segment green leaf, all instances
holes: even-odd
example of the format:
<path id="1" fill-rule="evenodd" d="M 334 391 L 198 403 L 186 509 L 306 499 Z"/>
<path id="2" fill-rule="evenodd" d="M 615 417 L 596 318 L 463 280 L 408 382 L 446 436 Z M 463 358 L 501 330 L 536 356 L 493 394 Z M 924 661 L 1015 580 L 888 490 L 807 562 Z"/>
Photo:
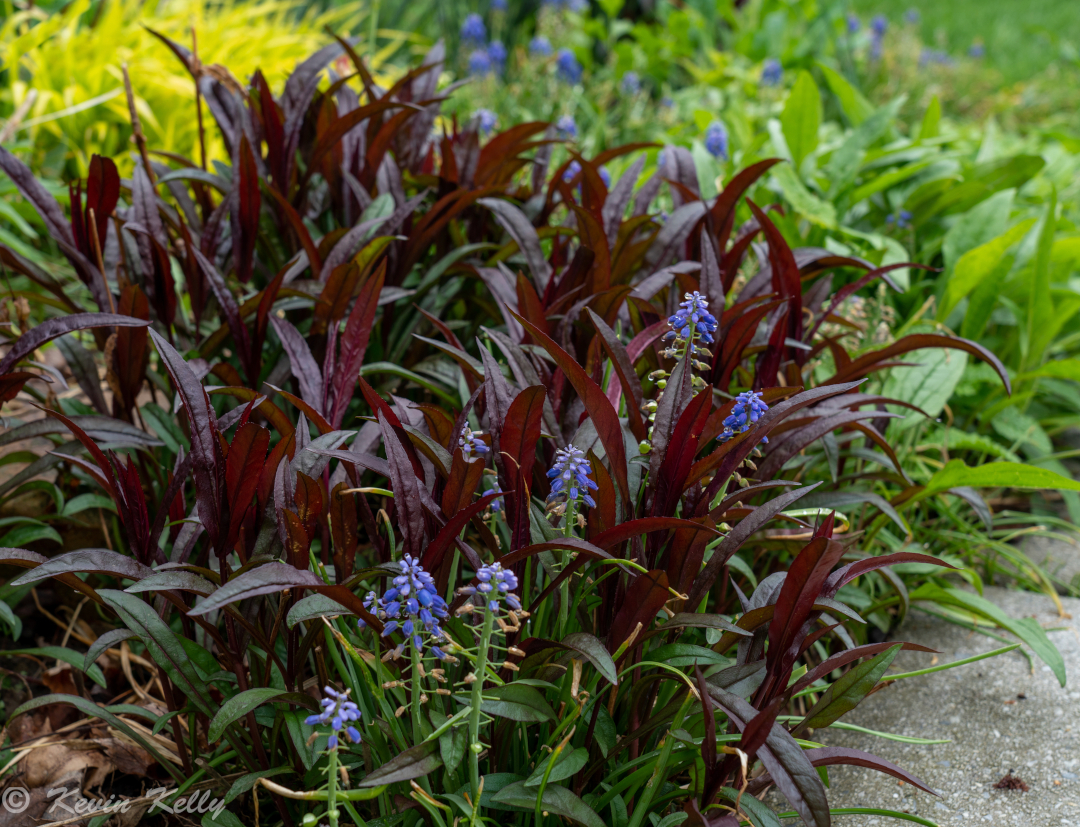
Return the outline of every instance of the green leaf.
<path id="1" fill-rule="evenodd" d="M 234 696 L 225 702 L 213 717 L 208 732 L 208 741 L 213 742 L 218 741 L 228 726 L 243 717 L 249 712 L 266 702 L 282 696 L 288 693 L 284 690 L 272 688 L 253 688 L 242 692 Z"/>
<path id="2" fill-rule="evenodd" d="M 818 144 L 818 135 L 822 120 L 822 104 L 819 90 L 810 73 L 802 69 L 790 93 L 781 117 L 783 132 L 797 172 L 801 166 L 802 161 L 816 149 Z"/>
<path id="3" fill-rule="evenodd" d="M 136 633 L 126 629 L 113 629 L 102 634 L 91 644 L 84 658 L 84 671 L 88 670 L 107 649 L 112 648 L 126 640 L 137 637 Z"/>
<path id="4" fill-rule="evenodd" d="M 466 753 L 468 741 L 467 729 L 463 726 L 454 726 L 438 737 L 441 757 L 447 772 L 452 774 L 460 764 Z M 429 716 L 432 724 L 436 729 L 444 724 L 449 719 L 443 713 L 435 709 L 429 709 Z"/>
<path id="5" fill-rule="evenodd" d="M 87 669 L 86 667 L 84 655 L 68 648 L 57 646 L 40 647 L 9 650 L 0 652 L 3 656 L 18 655 L 28 655 L 59 660 L 69 664 L 75 669 L 84 672 L 92 680 L 101 687 L 107 686 L 101 668 L 92 663 Z"/>
<path id="6" fill-rule="evenodd" d="M 155 403 L 148 403 L 139 408 L 144 417 L 150 420 L 150 424 L 157 435 L 173 454 L 177 454 L 182 447 L 186 452 L 190 450 L 187 439 L 174 421 L 172 416 L 166 412 Z"/>
<path id="7" fill-rule="evenodd" d="M 601 704 L 597 718 L 597 722 L 594 735 L 602 753 L 606 757 L 616 745 L 617 741 L 617 731 L 615 723 L 605 705 Z"/>
<path id="8" fill-rule="evenodd" d="M 873 105 L 853 86 L 841 75 L 831 68 L 819 62 L 818 67 L 822 72 L 829 87 L 838 100 L 845 115 L 853 126 L 857 127 L 865 121 L 874 111 Z"/>
<path id="9" fill-rule="evenodd" d="M 781 823 L 773 811 L 760 801 L 752 796 L 744 795 L 740 798 L 739 791 L 732 788 L 722 788 L 719 792 L 720 796 L 734 803 L 738 801 L 741 809 L 749 817 L 753 827 L 781 827 Z"/>
<path id="10" fill-rule="evenodd" d="M 947 433 L 938 431 L 932 439 L 937 440 L 946 445 L 951 450 L 968 450 L 982 452 L 1012 462 L 1021 463 L 1021 458 L 1016 454 L 985 435 L 964 431 L 953 427 Z"/>
<path id="11" fill-rule="evenodd" d="M 580 747 L 562 755 L 553 767 L 548 779 L 549 784 L 570 778 L 584 767 L 588 759 L 588 751 L 582 747 Z M 541 783 L 547 768 L 547 759 L 540 761 L 534 771 L 524 783 L 526 787 L 538 787 Z"/>
<path id="12" fill-rule="evenodd" d="M 235 780 L 224 799 L 226 805 L 242 794 L 252 789 L 256 781 L 260 778 L 267 778 L 286 773 L 293 772 L 292 767 L 284 766 L 246 774 Z"/>
<path id="13" fill-rule="evenodd" d="M 877 193 L 888 189 L 914 176 L 932 164 L 932 161 L 923 161 L 906 165 L 890 172 L 876 176 L 866 183 L 854 190 L 850 197 L 851 204 L 855 204 Z"/>
<path id="14" fill-rule="evenodd" d="M 958 302 L 999 269 L 1007 251 L 1024 237 L 1035 223 L 1036 219 L 1029 219 L 1018 224 L 1002 235 L 963 254 L 956 264 L 947 284 L 937 316 L 939 321 L 946 319 Z"/>
<path id="15" fill-rule="evenodd" d="M 921 124 L 918 137 L 919 141 L 926 141 L 938 137 L 940 133 L 940 122 L 942 113 L 940 100 L 935 93 L 928 105 Z"/>
<path id="16" fill-rule="evenodd" d="M 813 223 L 827 229 L 833 229 L 837 226 L 836 211 L 832 203 L 821 199 L 810 192 L 799 178 L 794 168 L 787 164 L 779 164 L 772 169 L 773 177 L 793 209 Z"/>
<path id="17" fill-rule="evenodd" d="M 312 594 L 299 601 L 289 610 L 286 620 L 287 627 L 291 629 L 301 622 L 309 621 L 324 617 L 334 617 L 350 613 L 350 611 L 329 597 L 321 594 Z"/>
<path id="18" fill-rule="evenodd" d="M 720 664 L 726 667 L 732 663 L 731 659 L 719 654 L 711 649 L 691 644 L 677 643 L 663 645 L 648 652 L 647 659 L 678 667 L 692 666 L 696 663 L 702 666 L 713 664 Z"/>
<path id="19" fill-rule="evenodd" d="M 1066 358 L 1045 363 L 1036 369 L 1021 375 L 1017 379 L 1035 377 L 1058 378 L 1080 382 L 1080 359 L 1074 358 Z"/>
<path id="20" fill-rule="evenodd" d="M 1044 352 L 1052 340 L 1056 327 L 1052 322 L 1056 310 L 1051 294 L 1051 258 L 1057 224 L 1056 214 L 1057 196 L 1055 189 L 1051 194 L 1037 242 L 1031 291 L 1031 295 L 1028 301 L 1028 315 L 1026 345 L 1024 364 L 1040 364 L 1043 360 Z"/>
<path id="21" fill-rule="evenodd" d="M 407 749 L 365 777 L 358 786 L 364 788 L 376 787 L 415 779 L 432 773 L 442 765 L 442 760 L 438 754 L 439 744 L 434 741 L 428 741 Z"/>
<path id="22" fill-rule="evenodd" d="M 201 821 L 201 827 L 244 827 L 243 823 L 240 818 L 230 811 L 222 808 L 220 811 L 213 811 L 203 814 Z"/>
<path id="23" fill-rule="evenodd" d="M 182 641 L 150 606 L 137 596 L 116 590 L 99 590 L 98 594 L 116 611 L 125 625 L 139 636 L 153 660 L 160 665 L 188 699 L 204 714 L 214 715 L 216 705 L 208 697 L 206 684 L 197 674 L 193 663 L 186 651 Z"/>
<path id="24" fill-rule="evenodd" d="M 545 788 L 541 804 L 544 811 L 569 819 L 586 827 L 605 827 L 604 821 L 587 805 L 568 788 L 557 786 L 549 786 Z M 531 812 L 535 810 L 537 799 L 537 791 L 527 787 L 523 781 L 505 787 L 493 797 L 494 801 Z"/>
<path id="25" fill-rule="evenodd" d="M 40 524 L 38 525 L 23 525 L 8 532 L 0 538 L 0 546 L 7 547 L 22 547 L 38 541 L 47 539 L 62 545 L 63 541 L 57 531 L 49 526 Z"/>
<path id="26" fill-rule="evenodd" d="M 1080 483 L 1046 469 L 1019 463 L 1005 462 L 988 463 L 975 467 L 969 467 L 960 460 L 952 460 L 932 477 L 921 496 L 927 496 L 956 487 L 967 486 L 978 488 L 1009 488 L 1039 490 L 1050 489 L 1068 491 L 1080 491 Z"/>
<path id="27" fill-rule="evenodd" d="M 945 235 L 941 249 L 949 277 L 961 257 L 966 253 L 1003 235 L 1010 228 L 1010 218 L 1015 200 L 1016 190 L 1006 189 L 993 195 L 977 206 L 958 217 Z M 944 288 L 944 279 L 939 287 Z"/>
<path id="28" fill-rule="evenodd" d="M 1066 686 L 1066 672 L 1062 655 L 1047 636 L 1045 631 L 1034 618 L 1012 619 L 993 603 L 978 595 L 955 588 L 942 588 L 928 582 L 910 594 L 911 600 L 924 600 L 940 604 L 960 607 L 991 620 L 1025 642 L 1039 658 L 1050 667 L 1062 686 Z"/>
<path id="29" fill-rule="evenodd" d="M 481 709 L 488 714 L 517 721 L 537 723 L 556 720 L 556 715 L 541 693 L 531 687 L 512 683 L 486 690 L 485 691 Z"/>
<path id="30" fill-rule="evenodd" d="M 4 600 L 0 599 L 0 621 L 4 622 L 10 629 L 11 633 L 10 637 L 12 641 L 17 641 L 22 632 L 22 621 L 13 611 L 10 604 Z"/>
<path id="31" fill-rule="evenodd" d="M 811 710 L 807 714 L 802 725 L 814 729 L 828 726 L 852 710 L 871 692 L 903 646 L 899 644 L 880 653 L 876 656 L 849 670 L 828 688 Z"/>
<path id="32" fill-rule="evenodd" d="M 117 511 L 115 503 L 111 498 L 98 494 L 84 494 L 74 497 L 66 503 L 60 514 L 63 517 L 69 517 L 75 514 L 94 508 L 99 508 L 106 509 L 114 513 Z"/>
<path id="33" fill-rule="evenodd" d="M 957 350 L 942 348 L 927 348 L 914 351 L 904 356 L 904 361 L 914 363 L 909 367 L 895 367 L 891 369 L 882 389 L 882 396 L 906 402 L 922 409 L 933 420 L 941 413 L 963 375 L 968 362 L 968 354 Z M 906 431 L 924 420 L 921 415 L 899 406 L 887 406 L 891 412 L 903 414 L 905 418 L 894 420 L 889 427 L 890 433 Z"/>
<path id="34" fill-rule="evenodd" d="M 593 635 L 582 632 L 568 634 L 561 642 L 585 657 L 610 684 L 618 684 L 617 670 L 615 664 L 605 646 Z"/>

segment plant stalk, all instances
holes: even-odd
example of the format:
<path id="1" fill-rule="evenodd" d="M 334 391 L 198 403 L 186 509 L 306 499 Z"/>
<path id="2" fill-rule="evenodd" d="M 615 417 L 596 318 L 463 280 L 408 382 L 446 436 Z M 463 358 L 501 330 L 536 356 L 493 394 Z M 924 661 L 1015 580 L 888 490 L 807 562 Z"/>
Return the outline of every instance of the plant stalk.
<path id="1" fill-rule="evenodd" d="M 494 622 L 494 614 L 485 603 L 483 623 L 474 673 L 476 679 L 472 685 L 471 698 L 471 712 L 469 726 L 470 778 L 474 807 L 478 807 L 480 792 L 479 755 L 482 750 L 479 733 L 480 728 L 483 685 L 487 667 L 488 653 Z"/>

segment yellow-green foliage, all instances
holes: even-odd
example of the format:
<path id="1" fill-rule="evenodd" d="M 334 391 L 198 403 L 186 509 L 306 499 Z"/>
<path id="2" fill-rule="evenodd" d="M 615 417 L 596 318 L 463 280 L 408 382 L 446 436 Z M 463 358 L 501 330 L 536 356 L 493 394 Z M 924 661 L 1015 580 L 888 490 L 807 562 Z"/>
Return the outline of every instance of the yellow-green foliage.
<path id="1" fill-rule="evenodd" d="M 193 28 L 197 32 L 199 57 L 204 64 L 222 63 L 243 82 L 259 67 L 276 90 L 298 62 L 329 42 L 326 25 L 339 33 L 360 32 L 364 16 L 358 3 L 322 12 L 305 10 L 294 0 L 261 0 L 207 4 L 201 0 L 165 0 L 159 3 L 136 0 L 103 0 L 103 6 L 90 8 L 90 0 L 75 0 L 65 11 L 51 15 L 36 9 L 15 12 L 0 27 L 0 57 L 5 85 L 0 91 L 0 112 L 7 118 L 34 88 L 38 96 L 17 137 L 20 144 L 32 143 L 32 157 L 23 156 L 39 171 L 84 176 L 92 153 L 114 156 L 125 172 L 131 134 L 120 66 L 128 64 L 143 126 L 151 146 L 196 159 L 198 139 L 193 80 L 176 57 L 143 27 L 149 27 L 190 48 Z M 220 147 L 210 146 L 211 154 L 220 157 Z M 204 118 L 211 118 L 204 105 Z"/>

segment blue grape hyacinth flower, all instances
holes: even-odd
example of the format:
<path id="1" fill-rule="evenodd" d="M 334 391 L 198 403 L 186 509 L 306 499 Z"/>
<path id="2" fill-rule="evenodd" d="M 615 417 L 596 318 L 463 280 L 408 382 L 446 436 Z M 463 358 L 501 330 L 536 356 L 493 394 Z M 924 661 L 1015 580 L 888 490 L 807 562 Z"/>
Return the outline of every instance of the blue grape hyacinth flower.
<path id="1" fill-rule="evenodd" d="M 888 20 L 886 16 L 879 14 L 872 18 L 870 26 L 873 34 L 880 38 L 884 36 L 888 28 Z"/>
<path id="2" fill-rule="evenodd" d="M 529 42 L 529 50 L 532 55 L 541 57 L 545 57 L 551 55 L 553 50 L 550 40 L 545 36 L 541 35 L 537 35 Z"/>
<path id="3" fill-rule="evenodd" d="M 783 68 L 780 62 L 774 58 L 768 58 L 764 63 L 762 68 L 761 79 L 762 84 L 766 86 L 776 86 L 781 82 L 783 74 Z"/>
<path id="4" fill-rule="evenodd" d="M 497 513 L 502 511 L 505 506 L 504 498 L 500 496 L 491 502 L 490 507 L 492 511 Z M 482 492 L 482 496 L 487 496 L 491 494 L 503 494 L 500 484 L 496 480 L 491 488 L 487 489 Z"/>
<path id="5" fill-rule="evenodd" d="M 496 114 L 489 109 L 483 108 L 478 110 L 475 114 L 479 130 L 484 134 L 488 134 L 497 126 L 498 118 Z M 484 450 L 486 451 L 486 445 Z"/>
<path id="6" fill-rule="evenodd" d="M 861 21 L 857 14 L 853 12 L 848 14 L 846 21 L 848 33 L 852 35 L 858 33 L 861 28 Z"/>
<path id="7" fill-rule="evenodd" d="M 572 140 L 577 138 L 578 130 L 576 122 L 572 115 L 564 115 L 557 120 L 555 126 L 559 134 L 563 137 Z"/>
<path id="8" fill-rule="evenodd" d="M 473 431 L 469 425 L 465 424 L 463 427 L 458 439 L 458 446 L 462 451 L 464 459 L 468 462 L 471 458 L 473 453 L 480 454 L 486 454 L 490 450 L 486 443 L 481 439 L 482 431 Z"/>
<path id="9" fill-rule="evenodd" d="M 476 13 L 469 13 L 461 25 L 460 34 L 461 38 L 464 42 L 476 44 L 482 44 L 486 41 L 487 35 L 486 27 L 480 15 Z"/>
<path id="10" fill-rule="evenodd" d="M 330 724 L 333 731 L 328 740 L 328 748 L 335 749 L 339 743 L 339 735 L 343 730 L 352 743 L 358 744 L 362 741 L 359 731 L 350 723 L 361 719 L 361 714 L 356 703 L 348 700 L 349 691 L 338 692 L 327 685 L 324 689 L 325 698 L 321 702 L 322 712 L 306 717 L 305 724 L 315 726 Z"/>
<path id="11" fill-rule="evenodd" d="M 592 473 L 591 464 L 581 449 L 569 444 L 566 448 L 557 450 L 555 462 L 546 475 L 552 480 L 548 502 L 573 501 L 581 500 L 590 507 L 596 507 L 596 502 L 588 492 L 599 489 L 597 484 L 587 476 Z"/>
<path id="12" fill-rule="evenodd" d="M 640 77 L 637 72 L 631 70 L 626 72 L 623 76 L 620 85 L 623 92 L 629 95 L 636 95 L 641 89 L 641 82 Z"/>
<path id="13" fill-rule="evenodd" d="M 505 67 L 508 55 L 507 50 L 503 43 L 499 40 L 493 40 L 488 44 L 487 51 L 488 55 L 497 71 L 501 73 Z"/>
<path id="14" fill-rule="evenodd" d="M 572 160 L 567 167 L 563 175 L 563 181 L 567 183 L 571 182 L 581 173 L 582 169 L 581 164 L 576 160 Z"/>
<path id="15" fill-rule="evenodd" d="M 517 595 L 513 593 L 518 586 L 518 579 L 512 570 L 503 568 L 498 562 L 483 566 L 477 573 L 478 586 L 465 586 L 459 590 L 460 594 L 472 596 L 477 595 L 485 602 L 487 607 L 491 612 L 496 613 L 500 610 L 500 601 L 504 601 L 509 608 L 514 611 L 522 611 L 522 605 Z"/>
<path id="16" fill-rule="evenodd" d="M 668 322 L 672 329 L 663 337 L 668 341 L 686 342 L 690 337 L 690 325 L 694 324 L 694 338 L 706 344 L 712 344 L 714 340 L 712 335 L 717 329 L 719 321 L 709 312 L 707 298 L 698 291 L 684 294 L 684 300 L 675 314 L 668 318 Z"/>
<path id="17" fill-rule="evenodd" d="M 556 59 L 556 65 L 559 76 L 565 81 L 572 84 L 578 83 L 582 79 L 583 70 L 573 51 L 568 48 L 563 48 L 558 51 Z"/>
<path id="18" fill-rule="evenodd" d="M 611 175 L 605 166 L 601 166 L 598 171 L 599 176 L 603 182 L 606 188 L 610 189 L 612 181 Z"/>
<path id="19" fill-rule="evenodd" d="M 492 71 L 493 67 L 491 58 L 487 51 L 483 49 L 477 49 L 470 53 L 468 60 L 469 74 L 476 76 L 483 76 L 488 74 Z"/>
<path id="20" fill-rule="evenodd" d="M 890 225 L 894 225 L 899 229 L 906 229 L 910 227 L 913 216 L 911 211 L 904 209 L 899 209 L 897 213 L 888 215 L 885 222 Z"/>
<path id="21" fill-rule="evenodd" d="M 719 121 L 713 121 L 706 130 L 704 141 L 705 148 L 713 157 L 725 160 L 729 160 L 729 138 L 727 130 L 723 123 Z"/>
<path id="22" fill-rule="evenodd" d="M 921 14 L 917 8 L 909 8 L 905 13 L 905 21 L 909 24 L 913 25 L 918 24 L 921 20 Z"/>
<path id="23" fill-rule="evenodd" d="M 724 443 L 737 434 L 746 432 L 752 424 L 757 423 L 762 415 L 769 410 L 769 406 L 763 401 L 761 392 L 747 391 L 736 396 L 736 402 L 731 414 L 723 420 L 723 431 L 718 438 Z M 767 437 L 763 437 L 761 443 L 768 443 Z"/>
<path id="24" fill-rule="evenodd" d="M 508 7 L 508 0 L 491 0 L 490 7 L 492 11 L 503 12 L 507 11 Z"/>
<path id="25" fill-rule="evenodd" d="M 973 58 L 978 59 L 985 57 L 985 46 L 981 43 L 975 43 L 968 49 L 968 55 Z"/>
<path id="26" fill-rule="evenodd" d="M 406 554 L 398 564 L 401 573 L 394 577 L 390 588 L 376 602 L 374 592 L 370 592 L 364 603 L 366 608 L 370 605 L 385 623 L 382 636 L 387 637 L 400 628 L 408 641 L 419 651 L 423 651 L 424 642 L 420 632 L 425 632 L 437 641 L 444 637 L 439 621 L 447 619 L 449 614 L 446 602 L 438 593 L 433 578 L 421 565 L 418 559 Z M 438 659 L 445 659 L 446 655 L 435 643 L 430 649 Z M 367 626 L 361 618 L 357 626 L 362 629 Z M 395 651 L 400 654 L 406 644 L 400 644 Z"/>

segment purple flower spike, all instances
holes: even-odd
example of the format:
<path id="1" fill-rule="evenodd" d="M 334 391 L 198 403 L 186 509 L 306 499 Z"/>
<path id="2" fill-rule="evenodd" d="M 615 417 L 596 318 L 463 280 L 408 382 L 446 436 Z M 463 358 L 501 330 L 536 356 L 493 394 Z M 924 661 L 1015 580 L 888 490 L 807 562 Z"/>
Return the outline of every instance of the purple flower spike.
<path id="1" fill-rule="evenodd" d="M 462 24 L 460 31 L 461 38 L 464 42 L 481 45 L 485 42 L 487 35 L 485 24 L 479 14 L 471 13 L 465 19 Z"/>
<path id="2" fill-rule="evenodd" d="M 763 392 L 746 391 L 738 395 L 731 414 L 723 422 L 724 429 L 718 438 L 724 443 L 737 434 L 746 432 L 753 424 L 757 423 L 762 415 L 769 410 L 769 406 L 762 400 Z M 763 437 L 761 443 L 768 443 L 767 437 Z"/>
<path id="3" fill-rule="evenodd" d="M 374 592 L 370 592 L 364 606 L 372 605 L 378 617 L 385 622 L 381 637 L 388 637 L 400 629 L 411 643 L 419 650 L 423 650 L 421 631 L 437 641 L 444 639 L 444 634 L 438 621 L 449 618 L 449 611 L 446 603 L 436 590 L 434 579 L 420 564 L 418 560 L 407 553 L 398 564 L 400 572 L 393 580 L 391 586 L 378 601 L 374 601 Z M 438 647 L 433 647 L 433 652 L 442 660 L 445 656 Z M 367 625 L 361 620 L 357 624 L 362 630 Z M 404 643 L 397 648 L 403 649 Z"/>
<path id="4" fill-rule="evenodd" d="M 356 703 L 348 700 L 349 691 L 338 692 L 328 686 L 323 688 L 326 696 L 321 702 L 323 709 L 321 713 L 309 716 L 305 719 L 305 723 L 312 726 L 330 725 L 333 731 L 328 741 L 328 747 L 332 749 L 336 748 L 339 742 L 338 735 L 344 728 L 349 739 L 356 744 L 361 743 L 361 736 L 358 730 L 349 723 L 361 720 L 361 715 Z"/>
<path id="5" fill-rule="evenodd" d="M 723 123 L 719 121 L 713 121 L 706 130 L 705 134 L 704 143 L 706 149 L 713 157 L 725 160 L 729 160 L 729 138 L 727 130 Z"/>
<path id="6" fill-rule="evenodd" d="M 482 566 L 477 573 L 477 579 L 480 583 L 476 586 L 466 586 L 459 590 L 460 595 L 479 596 L 477 605 L 486 605 L 489 610 L 497 613 L 503 600 L 511 610 L 520 611 L 522 607 L 519 597 L 513 593 L 518 587 L 518 579 L 512 570 L 502 568 L 498 562 Z"/>
<path id="7" fill-rule="evenodd" d="M 558 51 L 556 59 L 556 66 L 560 77 L 568 83 L 575 84 L 581 81 L 583 70 L 572 49 L 564 48 Z"/>
<path id="8" fill-rule="evenodd" d="M 589 492 L 597 490 L 598 484 L 588 477 L 592 473 L 591 464 L 585 457 L 584 452 L 570 444 L 566 448 L 556 451 L 556 461 L 546 475 L 552 480 L 548 502 L 568 502 L 581 500 L 590 507 L 596 507 L 596 503 Z"/>

